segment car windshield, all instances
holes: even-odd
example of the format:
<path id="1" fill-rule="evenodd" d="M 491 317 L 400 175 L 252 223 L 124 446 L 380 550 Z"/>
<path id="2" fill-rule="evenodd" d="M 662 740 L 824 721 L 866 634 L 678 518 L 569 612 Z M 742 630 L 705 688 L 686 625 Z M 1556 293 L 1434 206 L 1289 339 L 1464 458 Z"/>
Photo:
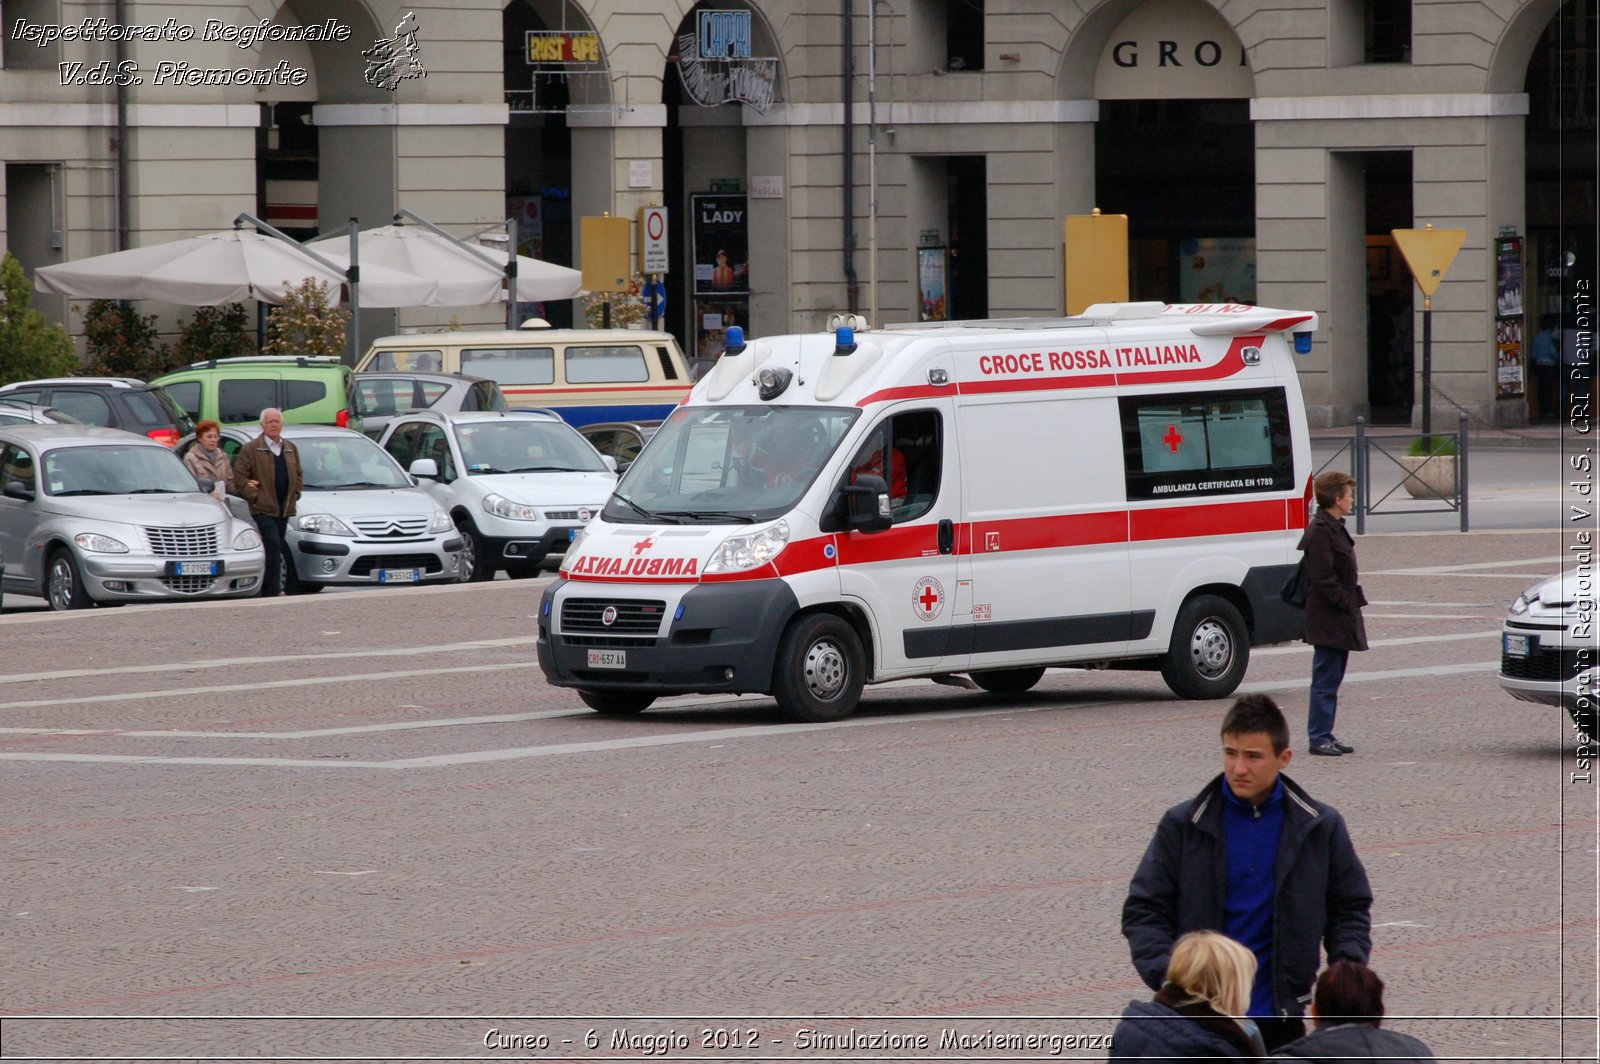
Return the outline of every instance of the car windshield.
<path id="1" fill-rule="evenodd" d="M 455 430 L 465 469 L 469 475 L 560 471 L 605 472 L 610 471 L 594 450 L 573 428 L 561 421 L 509 418 L 457 425 Z"/>
<path id="2" fill-rule="evenodd" d="M 43 484 L 47 495 L 62 497 L 144 494 L 191 493 L 198 491 L 195 479 L 179 459 L 167 448 L 158 446 L 108 444 L 60 448 L 47 451 L 43 458 Z"/>
<path id="3" fill-rule="evenodd" d="M 730 520 L 758 521 L 786 513 L 802 496 L 861 412 L 855 408 L 759 407 L 681 407 L 666 420 L 628 470 L 604 512 L 608 519 L 623 522 L 725 523 Z"/>
<path id="4" fill-rule="evenodd" d="M 384 450 L 364 436 L 345 437 L 307 437 L 294 440 L 300 456 L 305 490 L 344 490 L 401 488 L 410 486 L 410 480 Z"/>

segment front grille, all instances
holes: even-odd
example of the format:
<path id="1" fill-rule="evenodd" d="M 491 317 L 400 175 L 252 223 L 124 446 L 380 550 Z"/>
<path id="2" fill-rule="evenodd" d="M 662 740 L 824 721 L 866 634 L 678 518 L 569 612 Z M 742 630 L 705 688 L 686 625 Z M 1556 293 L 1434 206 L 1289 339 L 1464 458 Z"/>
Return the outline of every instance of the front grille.
<path id="1" fill-rule="evenodd" d="M 378 555 L 360 558 L 353 563 L 350 571 L 352 576 L 369 576 L 375 571 L 381 569 L 420 569 L 427 573 L 437 573 L 442 571 L 442 564 L 438 556 L 431 554 L 398 554 L 394 555 Z"/>
<path id="2" fill-rule="evenodd" d="M 546 521 L 577 521 L 583 519 L 578 509 L 564 510 L 548 510 L 543 510 Z M 597 505 L 585 508 L 591 517 L 600 511 L 601 507 Z"/>
<path id="3" fill-rule="evenodd" d="M 350 522 L 361 536 L 371 539 L 396 538 L 414 538 L 426 534 L 429 518 L 425 516 L 385 517 L 357 519 Z"/>
<path id="4" fill-rule="evenodd" d="M 146 527 L 144 530 L 149 540 L 152 553 L 162 557 L 190 557 L 216 554 L 218 550 L 218 531 L 216 526 L 196 528 L 174 528 Z"/>
<path id="5" fill-rule="evenodd" d="M 169 590 L 178 594 L 193 595 L 204 593 L 210 589 L 215 582 L 216 577 L 208 576 L 176 576 L 162 578 L 161 583 Z"/>
<path id="6" fill-rule="evenodd" d="M 1516 657 L 1503 653 L 1501 661 L 1501 674 L 1509 678 L 1532 681 L 1564 682 L 1575 677 L 1585 668 L 1593 669 L 1597 664 L 1595 650 L 1548 648 L 1534 645 L 1526 657 Z"/>
<path id="7" fill-rule="evenodd" d="M 563 634 L 560 638 L 564 644 L 575 647 L 624 649 L 635 648 L 649 648 L 655 643 L 652 637 L 626 637 L 583 635 L 569 635 Z"/>
<path id="8" fill-rule="evenodd" d="M 562 606 L 561 629 L 564 634 L 582 632 L 606 635 L 643 635 L 654 636 L 659 633 L 664 615 L 665 602 L 661 600 L 605 600 L 574 598 L 565 600 Z M 615 608 L 616 614 L 613 623 L 607 626 L 602 618 L 608 608 Z"/>

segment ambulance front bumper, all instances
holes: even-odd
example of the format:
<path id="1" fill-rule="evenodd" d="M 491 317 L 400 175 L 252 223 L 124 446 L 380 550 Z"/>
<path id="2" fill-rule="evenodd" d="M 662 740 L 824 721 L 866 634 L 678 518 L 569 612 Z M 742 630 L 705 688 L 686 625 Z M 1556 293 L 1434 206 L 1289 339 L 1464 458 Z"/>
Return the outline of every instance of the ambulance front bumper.
<path id="1" fill-rule="evenodd" d="M 537 648 L 541 668 L 551 685 L 596 690 L 623 690 L 688 693 L 770 693 L 778 643 L 799 602 L 786 582 L 776 579 L 659 586 L 578 582 L 562 578 L 546 589 L 540 606 Z"/>

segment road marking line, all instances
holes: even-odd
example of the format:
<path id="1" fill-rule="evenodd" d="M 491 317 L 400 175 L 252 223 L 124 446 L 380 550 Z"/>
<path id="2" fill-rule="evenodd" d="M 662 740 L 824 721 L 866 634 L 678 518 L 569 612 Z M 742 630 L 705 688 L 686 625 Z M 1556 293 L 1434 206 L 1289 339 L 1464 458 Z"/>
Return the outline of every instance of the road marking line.
<path id="1" fill-rule="evenodd" d="M 74 763 L 330 768 L 369 768 L 395 770 L 445 767 L 503 761 L 801 734 L 816 731 L 940 721 L 1006 714 L 1041 712 L 1059 707 L 1042 705 L 951 710 L 892 717 L 849 718 L 836 722 L 808 724 L 792 723 L 606 739 L 467 752 L 383 761 L 356 761 L 340 758 L 316 759 L 123 755 L 0 752 L 0 761 L 65 762 Z M 1346 674 L 1344 684 L 1434 676 L 1445 676 L 1498 670 L 1498 660 L 1449 665 Z M 1308 681 L 1305 677 L 1241 685 L 1236 694 L 1301 690 Z M 1110 701 L 1075 705 L 1076 710 L 1117 704 Z M 681 708 L 706 704 L 695 700 Z"/>
<path id="2" fill-rule="evenodd" d="M 226 663 L 231 666 L 358 658 L 403 657 L 530 645 L 538 641 L 536 636 L 522 637 L 398 648 L 377 648 L 336 652 L 232 658 Z M 0 684 L 99 676 L 211 670 L 217 666 L 216 660 L 145 665 L 0 675 Z"/>
<path id="3" fill-rule="evenodd" d="M 1545 570 L 1548 576 L 1562 564 L 1561 556 L 1545 556 L 1543 557 L 1423 567 L 1415 567 L 1374 571 L 1371 575 L 1473 575 L 1466 570 L 1483 569 L 1496 569 L 1514 566 L 1535 566 Z"/>
<path id="4" fill-rule="evenodd" d="M 1414 645 L 1420 644 L 1487 639 L 1498 639 L 1503 632 L 1499 628 L 1489 631 L 1480 631 L 1421 636 L 1399 637 L 1369 641 L 1369 649 Z M 1252 657 L 1310 653 L 1314 648 L 1306 643 L 1292 645 L 1274 646 L 1251 650 Z"/>

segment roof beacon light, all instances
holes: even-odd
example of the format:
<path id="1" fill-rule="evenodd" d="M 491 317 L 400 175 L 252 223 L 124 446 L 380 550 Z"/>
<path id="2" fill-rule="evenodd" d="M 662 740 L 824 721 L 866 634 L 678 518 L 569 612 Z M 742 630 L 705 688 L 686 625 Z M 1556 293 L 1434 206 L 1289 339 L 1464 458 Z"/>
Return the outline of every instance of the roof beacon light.
<path id="1" fill-rule="evenodd" d="M 743 328 L 735 324 L 726 328 L 725 337 L 724 355 L 738 355 L 746 349 L 745 337 Z"/>
<path id="2" fill-rule="evenodd" d="M 756 378 L 759 397 L 764 401 L 770 401 L 783 393 L 791 382 L 793 375 L 789 368 L 769 367 L 760 368 Z"/>
<path id="3" fill-rule="evenodd" d="M 1294 342 L 1294 350 L 1296 354 L 1309 354 L 1312 349 L 1312 344 L 1313 334 L 1309 332 L 1293 332 Z"/>
<path id="4" fill-rule="evenodd" d="M 854 337 L 854 329 L 848 326 L 840 325 L 836 331 L 836 346 L 833 355 L 838 356 L 847 356 L 856 351 L 857 347 Z"/>

